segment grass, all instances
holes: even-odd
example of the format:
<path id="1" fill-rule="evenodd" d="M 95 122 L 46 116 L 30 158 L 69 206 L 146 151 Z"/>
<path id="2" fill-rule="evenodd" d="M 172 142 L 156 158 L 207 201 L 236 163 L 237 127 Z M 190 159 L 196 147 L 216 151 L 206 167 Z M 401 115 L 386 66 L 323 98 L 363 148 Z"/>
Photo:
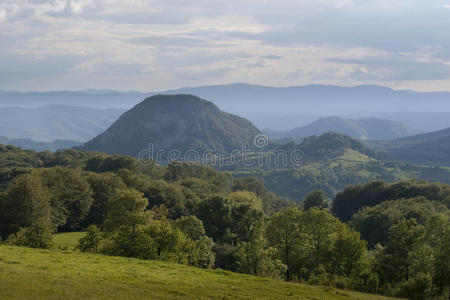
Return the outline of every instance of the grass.
<path id="1" fill-rule="evenodd" d="M 245 275 L 219 270 L 206 270 L 180 265 L 168 263 L 106 256 L 69 251 L 32 249 L 5 245 L 0 245 L 0 299 L 163 299 L 369 299 L 388 299 L 379 296 L 295 283 L 287 283 L 282 281 Z"/>
<path id="2" fill-rule="evenodd" d="M 85 233 L 83 232 L 69 232 L 67 233 L 62 233 L 54 234 L 53 237 L 53 244 L 54 242 L 53 248 L 64 250 L 75 250 L 75 248 L 78 244 L 79 239 L 83 237 Z"/>

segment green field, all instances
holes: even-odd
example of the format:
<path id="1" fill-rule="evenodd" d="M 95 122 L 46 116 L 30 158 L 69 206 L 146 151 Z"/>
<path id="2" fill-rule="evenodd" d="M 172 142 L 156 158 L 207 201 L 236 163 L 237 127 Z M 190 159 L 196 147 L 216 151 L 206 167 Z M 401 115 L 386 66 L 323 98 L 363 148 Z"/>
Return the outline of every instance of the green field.
<path id="1" fill-rule="evenodd" d="M 206 270 L 180 265 L 168 263 L 80 253 L 71 251 L 49 250 L 42 250 L 11 246 L 0 245 L 0 299 L 158 299 L 350 299 L 388 299 L 380 296 L 338 290 L 326 287 L 319 287 L 281 281 L 238 274 L 220 270 Z"/>
<path id="2" fill-rule="evenodd" d="M 53 237 L 53 244 L 54 242 L 53 248 L 59 249 L 62 250 L 75 250 L 75 248 L 78 244 L 79 239 L 80 239 L 84 236 L 85 232 L 70 232 L 66 233 L 62 233 L 54 234 Z"/>

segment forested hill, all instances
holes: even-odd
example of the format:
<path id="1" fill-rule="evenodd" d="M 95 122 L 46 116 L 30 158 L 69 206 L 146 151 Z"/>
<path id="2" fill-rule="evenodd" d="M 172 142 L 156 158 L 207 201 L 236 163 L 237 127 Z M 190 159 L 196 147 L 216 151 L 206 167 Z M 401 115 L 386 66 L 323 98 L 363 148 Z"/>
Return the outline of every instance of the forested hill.
<path id="1" fill-rule="evenodd" d="M 450 166 L 450 128 L 429 133 L 416 135 L 399 139 L 389 141 L 371 142 L 368 144 L 381 152 L 386 159 L 404 161 L 422 164 L 441 166 Z"/>
<path id="2" fill-rule="evenodd" d="M 214 150 L 229 152 L 233 150 L 252 145 L 254 139 L 260 132 L 252 123 L 240 117 L 220 111 L 213 103 L 191 95 L 157 95 L 146 99 L 124 114 L 109 128 L 103 133 L 85 144 L 81 149 L 136 156 L 142 151 L 148 149 L 151 143 L 155 151 L 161 149 L 168 151 L 175 149 L 180 151 L 195 150 L 199 151 Z"/>

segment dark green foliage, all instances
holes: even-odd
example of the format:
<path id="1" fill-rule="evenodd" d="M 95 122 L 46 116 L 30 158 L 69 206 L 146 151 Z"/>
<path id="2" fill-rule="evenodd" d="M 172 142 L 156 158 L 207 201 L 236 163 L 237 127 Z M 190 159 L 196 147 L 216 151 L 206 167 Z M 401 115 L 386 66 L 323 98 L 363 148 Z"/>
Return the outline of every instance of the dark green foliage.
<path id="1" fill-rule="evenodd" d="M 138 165 L 138 161 L 134 158 L 126 156 L 114 155 L 112 156 L 99 156 L 93 157 L 87 160 L 86 166 L 86 170 L 95 172 L 99 173 L 104 172 L 116 172 L 122 169 L 137 170 L 139 166 Z"/>
<path id="2" fill-rule="evenodd" d="M 79 251 L 86 252 L 90 252 L 97 253 L 99 248 L 99 245 L 102 239 L 102 235 L 98 227 L 94 225 L 90 225 L 87 229 L 86 235 L 79 240 L 79 245 L 76 247 L 81 250 Z"/>
<path id="3" fill-rule="evenodd" d="M 50 205 L 51 194 L 44 186 L 41 179 L 37 173 L 23 175 L 18 177 L 11 183 L 6 191 L 0 198 L 0 216 L 1 236 L 5 238 L 9 235 L 17 232 L 21 228 L 29 227 L 38 224 L 49 229 L 52 228 L 51 219 L 52 209 Z"/>
<path id="4" fill-rule="evenodd" d="M 93 200 L 89 213 L 84 221 L 84 224 L 91 224 L 101 226 L 106 218 L 108 210 L 109 204 L 110 199 L 114 198 L 118 190 L 126 189 L 126 187 L 120 177 L 113 173 L 101 173 L 103 174 L 90 173 L 87 178 L 87 180 L 93 192 L 92 196 Z"/>
<path id="5" fill-rule="evenodd" d="M 43 169 L 39 171 L 41 177 L 45 186 L 47 187 L 51 194 L 51 204 L 54 210 L 54 222 L 64 231 L 81 229 L 84 219 L 88 214 L 93 200 L 92 197 L 92 191 L 88 182 L 85 177 L 73 169 L 64 167 L 54 167 L 56 168 Z"/>
<path id="6" fill-rule="evenodd" d="M 372 247 L 378 243 L 385 245 L 388 240 L 388 231 L 391 226 L 395 224 L 403 218 L 408 219 L 415 218 L 420 224 L 424 225 L 427 224 L 429 218 L 440 212 L 449 212 L 446 206 L 438 202 L 428 200 L 424 197 L 417 197 L 417 198 L 393 200 L 383 202 L 373 207 L 366 207 L 364 208 L 353 216 L 350 222 L 351 226 L 360 232 L 363 238 L 368 242 L 370 247 Z"/>
<path id="7" fill-rule="evenodd" d="M 422 196 L 430 200 L 442 202 L 450 195 L 450 186 L 440 183 L 430 183 L 422 181 L 410 180 L 390 184 L 382 181 L 373 181 L 363 185 L 355 186 L 349 186 L 344 190 L 336 195 L 333 201 L 332 209 L 333 213 L 343 221 L 348 221 L 357 211 L 366 206 L 371 207 L 376 205 L 384 201 Z"/>
<path id="8" fill-rule="evenodd" d="M 328 204 L 325 195 L 324 191 L 320 190 L 314 190 L 309 193 L 305 198 L 303 202 L 303 206 L 304 210 L 308 210 L 312 208 L 313 207 L 323 208 L 328 208 Z"/>

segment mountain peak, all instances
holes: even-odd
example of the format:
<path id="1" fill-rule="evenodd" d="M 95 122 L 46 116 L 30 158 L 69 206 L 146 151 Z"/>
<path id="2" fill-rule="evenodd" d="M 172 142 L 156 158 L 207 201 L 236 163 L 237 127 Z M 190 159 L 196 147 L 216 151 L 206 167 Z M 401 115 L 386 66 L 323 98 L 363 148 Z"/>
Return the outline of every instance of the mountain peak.
<path id="1" fill-rule="evenodd" d="M 252 144 L 254 137 L 261 132 L 249 121 L 240 117 L 220 111 L 217 106 L 211 102 L 189 94 L 177 94 L 175 95 L 156 95 L 146 99 L 124 114 L 109 128 L 103 133 L 87 143 L 82 147 L 87 150 L 103 151 L 109 153 L 137 156 L 143 151 L 153 147 L 154 151 L 163 150 L 167 152 L 171 150 L 176 150 L 181 152 L 191 150 L 199 151 L 214 150 L 225 152 L 229 152 Z"/>

